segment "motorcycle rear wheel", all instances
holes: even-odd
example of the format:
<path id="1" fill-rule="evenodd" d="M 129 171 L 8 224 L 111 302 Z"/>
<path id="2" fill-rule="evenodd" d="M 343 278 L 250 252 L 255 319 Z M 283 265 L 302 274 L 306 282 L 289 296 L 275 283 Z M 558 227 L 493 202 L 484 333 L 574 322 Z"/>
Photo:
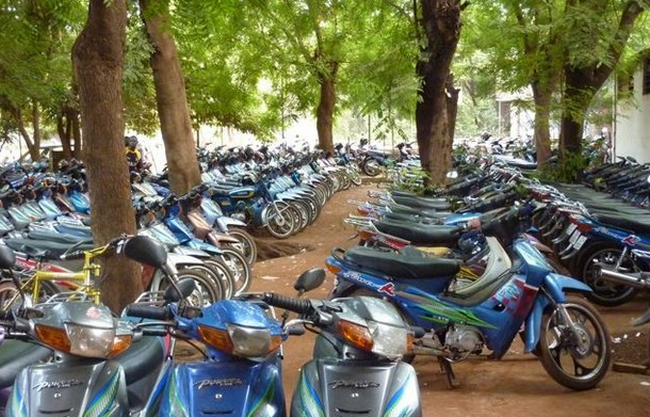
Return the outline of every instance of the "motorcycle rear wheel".
<path id="1" fill-rule="evenodd" d="M 635 298 L 638 291 L 633 287 L 622 284 L 617 284 L 609 282 L 602 278 L 598 278 L 595 269 L 596 263 L 603 266 L 614 267 L 622 252 L 622 248 L 616 244 L 608 242 L 598 242 L 585 250 L 584 254 L 578 262 L 578 271 L 577 277 L 592 288 L 594 292 L 586 294 L 587 298 L 595 304 L 607 307 L 612 307 L 622 305 Z M 630 257 L 626 257 L 620 265 L 627 268 L 634 272 L 635 265 L 633 261 Z"/>
<path id="2" fill-rule="evenodd" d="M 576 390 L 585 390 L 594 388 L 604 377 L 609 369 L 611 361 L 611 345 L 610 336 L 599 314 L 593 306 L 583 299 L 571 299 L 563 304 L 574 325 L 574 330 L 570 329 L 571 324 L 566 322 L 557 308 L 546 311 L 543 317 L 539 343 L 540 359 L 546 371 L 555 381 L 564 386 Z"/>

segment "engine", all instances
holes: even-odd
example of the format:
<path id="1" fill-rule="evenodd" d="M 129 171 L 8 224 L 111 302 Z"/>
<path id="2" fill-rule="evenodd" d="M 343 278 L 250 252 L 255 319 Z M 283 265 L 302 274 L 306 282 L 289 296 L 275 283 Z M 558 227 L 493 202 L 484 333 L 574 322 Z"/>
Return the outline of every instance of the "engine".
<path id="1" fill-rule="evenodd" d="M 458 359 L 473 354 L 477 354 L 481 352 L 484 344 L 480 332 L 475 328 L 471 326 L 453 324 L 448 327 L 445 336 L 445 347 L 451 351 L 457 357 L 453 359 Z"/>

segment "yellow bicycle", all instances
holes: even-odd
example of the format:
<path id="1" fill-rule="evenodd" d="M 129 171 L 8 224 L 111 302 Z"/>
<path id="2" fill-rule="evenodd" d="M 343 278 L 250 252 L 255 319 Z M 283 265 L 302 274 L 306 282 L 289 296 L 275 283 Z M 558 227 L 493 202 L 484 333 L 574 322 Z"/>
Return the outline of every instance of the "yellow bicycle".
<path id="1" fill-rule="evenodd" d="M 21 273 L 20 288 L 27 297 L 29 303 L 37 303 L 58 293 L 73 298 L 83 294 L 84 298 L 99 303 L 100 292 L 95 286 L 96 280 L 100 277 L 101 267 L 96 260 L 112 251 L 125 238 L 118 238 L 105 245 L 87 250 L 68 253 L 61 256 L 61 260 L 85 259 L 80 272 L 57 272 L 40 269 L 40 262 L 35 270 L 26 271 Z M 5 311 L 19 301 L 20 293 L 13 280 L 5 280 L 0 282 L 0 311 Z M 64 282 L 70 291 L 63 292 L 57 287 L 56 282 Z"/>

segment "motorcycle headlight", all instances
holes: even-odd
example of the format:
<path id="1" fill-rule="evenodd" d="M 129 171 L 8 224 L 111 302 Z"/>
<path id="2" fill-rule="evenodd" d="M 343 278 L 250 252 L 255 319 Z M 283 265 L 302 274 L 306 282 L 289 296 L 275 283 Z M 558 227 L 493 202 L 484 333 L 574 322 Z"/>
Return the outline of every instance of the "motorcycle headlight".
<path id="1" fill-rule="evenodd" d="M 249 358 L 257 358 L 266 356 L 277 350 L 281 343 L 282 339 L 280 335 L 272 336 L 269 330 L 252 328 L 235 325 L 228 325 L 226 331 L 206 326 L 199 326 L 198 331 L 202 339 L 211 346 L 223 352 L 237 356 Z"/>
<path id="2" fill-rule="evenodd" d="M 364 326 L 344 320 L 339 321 L 339 329 L 343 339 L 358 349 L 384 356 L 392 360 L 398 359 L 410 350 L 409 345 L 412 344 L 412 336 L 406 328 L 389 325 L 372 321 L 368 321 L 368 327 Z"/>
<path id="3" fill-rule="evenodd" d="M 38 339 L 46 345 L 56 350 L 83 357 L 102 358 L 110 358 L 118 355 L 128 348 L 132 342 L 132 335 L 116 335 L 115 329 L 97 328 L 72 324 L 65 324 L 64 328 L 53 327 L 39 324 L 35 326 L 35 333 Z"/>

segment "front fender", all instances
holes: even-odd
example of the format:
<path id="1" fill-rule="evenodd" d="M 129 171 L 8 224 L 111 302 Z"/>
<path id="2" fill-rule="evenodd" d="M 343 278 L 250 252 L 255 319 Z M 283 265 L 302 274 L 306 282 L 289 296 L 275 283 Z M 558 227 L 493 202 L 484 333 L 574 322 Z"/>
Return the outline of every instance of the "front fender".
<path id="1" fill-rule="evenodd" d="M 244 222 L 226 216 L 222 216 L 218 218 L 217 219 L 217 224 L 219 229 L 223 232 L 227 231 L 229 228 L 229 226 L 245 227 L 248 226 Z"/>
<path id="2" fill-rule="evenodd" d="M 526 328 L 524 340 L 526 353 L 531 352 L 537 345 L 539 341 L 541 332 L 542 318 L 545 309 L 550 305 L 566 302 L 566 292 L 591 292 L 592 290 L 589 286 L 573 278 L 554 273 L 549 273 L 544 280 L 543 288 L 547 290 L 539 293 L 529 314 L 526 320 Z"/>

